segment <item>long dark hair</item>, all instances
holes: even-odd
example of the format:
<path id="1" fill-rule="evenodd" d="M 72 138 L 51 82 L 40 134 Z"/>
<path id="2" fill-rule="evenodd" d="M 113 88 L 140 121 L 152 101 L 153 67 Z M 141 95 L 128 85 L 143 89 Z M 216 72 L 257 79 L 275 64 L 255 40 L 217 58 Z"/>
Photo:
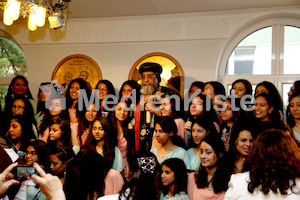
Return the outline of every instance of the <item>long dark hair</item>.
<path id="1" fill-rule="evenodd" d="M 261 190 L 264 194 L 268 194 L 271 191 L 277 194 L 279 192 L 284 195 L 287 195 L 290 188 L 293 193 L 299 193 L 299 187 L 295 188 L 296 186 L 296 179 L 300 177 L 300 153 L 297 146 L 295 141 L 292 137 L 282 130 L 278 129 L 271 129 L 264 132 L 259 135 L 255 142 L 252 150 L 249 155 L 246 159 L 245 164 L 250 170 L 250 179 L 248 185 L 248 192 L 253 193 L 255 189 Z M 296 189 L 295 191 L 292 189 Z"/>
<path id="2" fill-rule="evenodd" d="M 58 118 L 58 119 L 51 120 L 50 124 L 49 125 L 49 130 L 51 126 L 55 124 L 58 124 L 62 132 L 62 134 L 60 138 L 56 141 L 50 141 L 48 136 L 48 143 L 47 141 L 48 146 L 58 146 L 58 142 L 59 140 L 62 144 L 61 146 L 65 148 L 70 147 L 71 143 L 71 135 L 70 124 L 68 120 L 62 118 Z"/>
<path id="3" fill-rule="evenodd" d="M 141 91 L 140 93 L 141 88 L 139 84 L 136 81 L 132 80 L 128 80 L 123 83 L 119 92 L 119 101 L 121 100 L 122 96 L 122 92 L 123 88 L 125 85 L 129 85 L 134 91 L 135 89 L 136 97 L 136 104 L 140 101 Z M 128 105 L 130 106 L 132 102 L 130 101 L 132 100 L 128 99 L 129 100 Z"/>
<path id="4" fill-rule="evenodd" d="M 164 165 L 168 167 L 174 172 L 175 180 L 175 189 L 173 195 L 178 194 L 178 193 L 183 191 L 186 192 L 187 186 L 187 170 L 185 164 L 182 159 L 176 158 L 171 158 L 166 160 L 161 164 L 162 168 Z M 162 186 L 162 191 L 164 195 L 168 194 L 169 190 L 169 188 L 164 186 Z"/>
<path id="5" fill-rule="evenodd" d="M 5 110 L 4 112 L 5 116 L 9 119 L 13 117 L 12 109 L 13 103 L 17 100 L 22 100 L 24 102 L 25 108 L 24 106 L 23 116 L 29 121 L 33 124 L 36 125 L 36 121 L 34 117 L 34 113 L 33 108 L 30 102 L 27 98 L 20 96 L 21 97 L 17 97 L 11 100 L 11 102 L 5 106 Z"/>
<path id="6" fill-rule="evenodd" d="M 203 101 L 203 109 L 204 115 L 203 117 L 212 121 L 218 124 L 219 124 L 218 118 L 214 109 L 213 106 L 211 99 L 206 95 L 202 94 L 199 94 L 193 98 L 194 100 L 197 96 L 198 97 Z M 191 120 L 193 117 L 190 112 L 190 108 L 192 101 L 191 101 L 189 105 L 189 106 L 188 116 Z M 208 106 L 209 105 L 211 106 Z"/>
<path id="7" fill-rule="evenodd" d="M 244 79 L 238 79 L 232 83 L 232 87 L 233 89 L 233 87 L 236 83 L 240 83 L 240 82 L 244 84 L 246 90 L 246 94 L 252 95 L 252 86 L 250 82 L 248 80 Z M 232 89 L 230 90 L 230 94 L 231 96 L 231 91 Z"/>
<path id="8" fill-rule="evenodd" d="M 75 78 L 77 79 L 73 79 L 70 83 L 68 87 L 65 95 L 66 99 L 66 109 L 70 108 L 72 106 L 73 102 L 73 100 L 70 95 L 70 91 L 71 85 L 75 82 L 77 82 L 80 86 L 80 90 L 84 90 L 86 93 L 87 97 L 90 97 L 91 95 L 91 91 L 90 91 L 88 86 L 86 82 L 87 81 L 85 81 L 81 78 Z M 78 105 L 76 105 L 76 111 L 78 111 Z"/>
<path id="9" fill-rule="evenodd" d="M 11 118 L 10 122 L 10 124 L 12 120 L 14 120 L 20 124 L 22 128 L 21 136 L 18 138 L 14 140 L 10 139 L 10 137 L 8 134 L 6 137 L 11 140 L 13 144 L 16 144 L 17 141 L 21 141 L 21 146 L 20 150 L 24 151 L 27 149 L 25 149 L 28 145 L 31 140 L 34 139 L 35 139 L 35 137 L 34 133 L 32 129 L 32 125 L 24 116 L 20 115 L 16 115 Z"/>
<path id="10" fill-rule="evenodd" d="M 48 108 L 54 99 L 60 99 L 62 105 L 62 109 L 61 112 L 57 118 L 69 119 L 69 114 L 65 107 L 65 97 L 61 96 L 61 97 L 54 98 L 50 100 L 47 103 L 47 107 L 45 110 L 44 116 L 40 124 L 38 132 L 39 134 L 43 135 L 45 130 L 48 128 L 52 120 L 53 120 Z"/>
<path id="11" fill-rule="evenodd" d="M 53 85 L 56 85 L 50 82 L 42 82 L 39 87 L 37 99 L 38 100 L 37 109 L 37 113 L 41 112 L 43 113 L 46 109 L 46 101 L 41 101 L 40 96 L 41 92 L 43 92 L 41 88 L 43 88 L 43 86 L 49 86 L 51 90 L 51 96 L 50 98 L 52 99 L 58 96 L 56 93 L 58 92 L 54 89 Z"/>
<path id="12" fill-rule="evenodd" d="M 194 124 L 197 124 L 206 130 L 206 136 L 210 134 L 214 134 L 217 135 L 217 131 L 212 121 L 209 120 L 204 117 L 198 116 L 200 117 L 196 117 L 198 118 L 192 120 L 192 124 L 191 128 L 193 129 Z M 191 139 L 190 144 L 187 146 L 192 147 L 198 147 L 194 141 L 194 139 Z M 192 130 L 191 131 L 192 133 Z"/>
<path id="13" fill-rule="evenodd" d="M 106 85 L 108 91 L 106 92 L 108 92 L 107 95 L 111 95 L 116 96 L 116 94 L 113 84 L 108 80 L 102 79 L 104 80 L 100 80 L 97 84 L 95 88 L 96 89 L 98 89 L 99 84 L 102 83 Z M 107 107 L 111 108 L 114 106 L 111 104 L 106 104 Z M 108 98 L 107 101 L 111 101 L 112 98 Z"/>
<path id="14" fill-rule="evenodd" d="M 92 134 L 92 132 L 93 126 L 96 121 L 99 121 L 105 133 L 105 142 L 103 148 L 103 158 L 104 156 L 106 162 L 106 166 L 107 166 L 109 170 L 112 167 L 115 156 L 115 148 L 117 144 L 117 137 L 116 133 L 113 128 L 112 122 L 108 119 L 103 117 L 97 117 L 92 123 L 90 129 L 90 133 L 87 140 L 85 145 L 84 146 L 85 149 L 90 149 L 96 151 L 96 148 L 97 142 Z"/>
<path id="15" fill-rule="evenodd" d="M 96 192 L 98 198 L 104 195 L 103 192 L 105 188 L 105 185 L 104 180 L 106 175 L 105 158 L 104 158 L 96 152 L 90 150 L 85 152 L 81 151 L 78 155 L 77 157 L 78 163 L 78 168 L 80 180 L 80 190 L 81 199 L 87 199 L 87 196 L 89 196 L 91 200 Z"/>
<path id="16" fill-rule="evenodd" d="M 185 116 L 183 111 L 184 105 L 183 107 L 183 102 L 180 96 L 177 92 L 173 91 L 170 91 L 165 93 L 160 97 L 163 98 L 168 98 L 170 102 L 173 116 L 174 119 L 179 118 L 183 118 L 183 120 Z M 179 110 L 177 109 L 175 108 L 179 108 Z M 178 104 L 180 105 L 177 105 Z"/>
<path id="17" fill-rule="evenodd" d="M 168 133 L 174 132 L 172 133 L 174 134 L 170 136 L 171 141 L 173 144 L 183 148 L 186 149 L 186 147 L 181 137 L 177 135 L 178 130 L 175 122 L 173 118 L 166 116 L 161 116 L 157 119 L 156 124 L 160 125 L 163 131 L 163 132 Z"/>
<path id="18" fill-rule="evenodd" d="M 24 96 L 29 99 L 33 99 L 32 95 L 30 91 L 28 81 L 24 76 L 18 75 L 19 76 L 15 76 L 12 80 L 8 88 L 7 94 L 5 99 L 5 103 L 6 105 L 10 103 L 8 102 L 11 102 L 11 99 L 15 98 L 15 95 L 12 89 L 12 87 L 14 83 L 17 79 L 22 79 L 25 83 L 27 86 L 27 90 Z"/>
<path id="19" fill-rule="evenodd" d="M 233 126 L 232 132 L 230 136 L 229 147 L 229 149 L 226 155 L 226 160 L 228 168 L 230 173 L 233 173 L 236 168 L 235 163 L 239 158 L 240 153 L 237 151 L 236 146 L 236 141 L 242 131 L 249 131 L 254 140 L 256 139 L 256 135 L 255 130 L 253 126 L 253 124 L 245 123 L 238 123 Z"/>
<path id="20" fill-rule="evenodd" d="M 289 100 L 289 103 L 287 107 L 286 116 L 288 125 L 292 128 L 295 126 L 295 120 L 290 111 L 291 102 L 293 98 L 300 97 L 300 93 L 295 93 L 293 94 L 292 94 Z M 298 105 L 293 105 L 296 106 Z"/>
<path id="21" fill-rule="evenodd" d="M 45 142 L 41 140 L 34 140 L 30 142 L 29 142 L 27 146 L 28 149 L 28 146 L 32 146 L 36 152 L 38 157 L 38 163 L 44 167 L 44 168 L 48 170 L 50 166 L 49 159 L 49 153 L 46 146 L 47 146 Z"/>
<path id="22" fill-rule="evenodd" d="M 273 109 L 271 113 L 269 113 L 269 117 L 271 121 L 279 121 L 280 119 L 280 115 L 277 107 L 276 106 L 276 101 L 272 96 L 272 95 L 265 93 L 260 93 L 262 94 L 258 94 L 255 98 L 256 100 L 258 97 L 262 97 L 265 98 L 269 106 L 269 108 L 273 107 Z"/>
<path id="23" fill-rule="evenodd" d="M 277 89 L 274 84 L 268 81 L 264 81 L 260 83 L 256 86 L 255 91 L 255 95 L 254 93 L 255 99 L 257 95 L 256 90 L 259 86 L 263 86 L 269 91 L 268 94 L 270 95 L 274 102 L 274 109 L 281 110 L 279 111 L 283 112 L 283 102 L 281 97 Z"/>
<path id="24" fill-rule="evenodd" d="M 229 176 L 230 178 L 226 165 L 225 167 L 224 156 L 224 146 L 223 142 L 218 135 L 210 134 L 204 138 L 201 142 L 200 144 L 201 146 L 201 143 L 205 142 L 210 145 L 213 149 L 217 157 L 217 164 L 216 162 L 217 168 L 212 179 L 212 183 L 213 189 L 215 193 L 219 193 L 227 190 L 228 186 Z M 196 182 L 195 182 L 198 188 L 203 188 L 208 187 L 209 183 L 207 179 L 208 173 L 205 167 L 201 166 L 203 165 L 201 163 L 200 167 L 199 174 L 195 174 Z"/>
<path id="25" fill-rule="evenodd" d="M 159 191 L 159 184 L 160 180 L 159 175 L 160 167 L 157 160 L 156 156 L 152 152 L 146 151 L 138 151 L 133 155 L 133 159 L 130 160 L 129 163 L 130 170 L 132 173 L 129 179 L 124 185 L 120 194 L 119 199 L 120 200 L 124 198 L 126 199 L 139 200 L 160 200 Z M 141 166 L 140 158 L 141 159 L 145 160 L 145 164 L 154 165 L 153 170 L 144 170 Z M 127 193 L 129 188 L 129 194 Z"/>
<path id="26" fill-rule="evenodd" d="M 127 159 L 131 159 L 132 156 L 134 152 L 133 135 L 129 135 L 130 133 L 128 130 L 128 125 L 130 122 L 130 117 L 128 116 L 121 124 L 123 132 L 124 138 L 126 139 L 127 143 Z M 115 116 L 115 112 L 119 103 L 123 103 L 123 102 L 119 102 L 116 104 L 116 108 L 114 111 L 110 111 L 108 115 L 108 119 L 112 122 L 114 131 L 117 135 L 117 123 L 118 119 Z M 127 108 L 129 107 L 128 102 L 124 102 L 126 104 Z"/>

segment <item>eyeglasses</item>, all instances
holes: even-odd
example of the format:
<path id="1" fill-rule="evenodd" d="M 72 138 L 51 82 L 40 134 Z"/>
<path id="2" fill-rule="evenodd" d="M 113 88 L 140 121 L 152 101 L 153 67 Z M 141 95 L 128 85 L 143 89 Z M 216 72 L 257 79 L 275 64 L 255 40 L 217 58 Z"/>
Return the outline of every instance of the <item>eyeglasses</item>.
<path id="1" fill-rule="evenodd" d="M 24 109 L 26 107 L 22 106 L 17 105 L 19 106 L 13 105 L 12 108 L 17 109 Z"/>
<path id="2" fill-rule="evenodd" d="M 32 155 L 37 155 L 37 152 L 33 151 L 26 151 L 25 154 L 27 155 L 31 154 Z"/>

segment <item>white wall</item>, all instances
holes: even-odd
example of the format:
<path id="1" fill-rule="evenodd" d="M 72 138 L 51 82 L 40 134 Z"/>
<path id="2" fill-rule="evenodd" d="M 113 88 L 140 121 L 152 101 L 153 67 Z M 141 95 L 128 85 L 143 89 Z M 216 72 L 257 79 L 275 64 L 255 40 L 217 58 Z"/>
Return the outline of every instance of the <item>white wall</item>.
<path id="1" fill-rule="evenodd" d="M 188 88 L 193 81 L 198 80 L 205 81 L 216 80 L 217 76 L 219 61 L 223 51 L 227 44 L 241 27 L 260 19 L 266 17 L 289 14 L 299 14 L 300 7 L 287 7 L 289 8 L 265 9 L 227 12 L 199 13 L 172 15 L 93 19 L 72 19 L 67 22 L 67 26 L 62 29 L 52 30 L 48 29 L 48 24 L 34 32 L 30 32 L 24 24 L 15 24 L 9 27 L 0 24 L 1 29 L 9 33 L 21 46 L 26 56 L 28 68 L 28 78 L 31 90 L 34 96 L 37 96 L 38 87 L 41 82 L 50 81 L 53 71 L 58 63 L 64 58 L 73 54 L 83 54 L 89 56 L 97 62 L 101 69 L 103 78 L 111 81 L 117 89 L 118 89 L 127 78 L 132 65 L 141 57 L 146 54 L 154 52 L 162 52 L 171 55 L 180 63 L 183 68 L 185 76 L 185 88 Z"/>

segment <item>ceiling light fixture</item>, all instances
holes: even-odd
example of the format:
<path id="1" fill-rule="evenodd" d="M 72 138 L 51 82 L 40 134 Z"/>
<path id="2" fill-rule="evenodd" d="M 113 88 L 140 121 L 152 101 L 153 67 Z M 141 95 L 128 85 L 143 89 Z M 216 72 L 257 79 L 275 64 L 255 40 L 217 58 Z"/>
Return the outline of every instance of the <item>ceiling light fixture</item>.
<path id="1" fill-rule="evenodd" d="M 14 21 L 18 19 L 20 15 L 24 18 L 28 15 L 28 30 L 35 31 L 39 27 L 44 26 L 47 15 L 50 24 L 50 28 L 55 29 L 59 28 L 65 25 L 67 14 L 67 2 L 69 2 L 72 0 L 59 0 L 54 5 L 51 0 L 6 0 L 1 2 L 0 3 L 0 8 L 4 9 L 3 18 L 3 23 L 8 26 L 12 25 Z"/>

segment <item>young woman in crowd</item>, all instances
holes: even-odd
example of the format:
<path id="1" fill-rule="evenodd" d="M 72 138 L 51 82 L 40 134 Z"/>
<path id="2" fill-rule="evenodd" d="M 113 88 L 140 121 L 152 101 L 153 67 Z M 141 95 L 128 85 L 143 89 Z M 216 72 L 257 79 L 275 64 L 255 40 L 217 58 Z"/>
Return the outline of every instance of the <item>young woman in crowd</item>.
<path id="1" fill-rule="evenodd" d="M 167 116 L 173 118 L 176 124 L 177 128 L 177 135 L 181 137 L 184 142 L 185 142 L 185 125 L 183 109 L 183 103 L 180 96 L 175 92 L 173 90 L 162 95 L 161 100 L 161 107 L 160 105 L 161 116 Z M 153 137 L 152 148 L 156 148 L 159 144 L 158 143 L 155 139 L 155 135 L 153 135 Z"/>
<path id="2" fill-rule="evenodd" d="M 129 176 L 129 166 L 128 159 L 130 159 L 132 154 L 133 154 L 133 146 L 132 142 L 134 139 L 134 135 L 129 135 L 129 132 L 127 128 L 128 126 L 129 121 L 128 114 L 128 110 L 129 108 L 126 102 L 119 102 L 116 106 L 114 112 L 110 112 L 109 115 L 109 119 L 111 119 L 113 123 L 114 130 L 117 134 L 117 139 L 118 143 L 117 146 L 121 153 L 123 158 L 124 167 L 123 177 L 126 177 L 125 178 Z"/>
<path id="3" fill-rule="evenodd" d="M 87 82 L 80 78 L 75 78 L 77 79 L 72 80 L 69 85 L 65 95 L 66 99 L 66 108 L 69 114 L 71 131 L 71 140 L 75 154 L 79 152 L 80 148 L 80 135 L 78 129 L 78 125 L 79 117 L 82 113 L 83 112 L 79 110 L 79 107 L 83 107 L 86 105 L 78 105 L 78 101 L 80 94 L 80 93 L 84 92 L 86 93 L 81 95 L 87 95 L 85 96 L 89 99 L 91 96 L 91 92 L 88 87 Z"/>
<path id="4" fill-rule="evenodd" d="M 85 145 L 87 139 L 90 133 L 90 129 L 92 122 L 97 118 L 95 117 L 101 116 L 101 112 L 99 108 L 98 112 L 94 102 L 86 109 L 84 106 L 82 114 L 79 116 L 79 120 L 78 127 L 80 139 L 80 145 L 81 147 Z"/>
<path id="5" fill-rule="evenodd" d="M 280 120 L 280 113 L 275 108 L 275 99 L 269 94 L 265 93 L 261 93 L 256 96 L 255 101 L 254 110 L 254 114 L 257 120 L 257 121 L 254 125 L 256 128 L 256 134 L 258 134 L 268 129 L 273 128 L 284 128 L 285 124 Z"/>
<path id="6" fill-rule="evenodd" d="M 12 80 L 9 86 L 6 97 L 5 98 L 5 106 L 9 105 L 13 102 L 11 101 L 17 97 L 23 97 L 27 98 L 30 102 L 32 106 L 34 114 L 36 114 L 37 104 L 37 103 L 33 98 L 29 88 L 27 79 L 23 76 L 15 76 Z"/>
<path id="7" fill-rule="evenodd" d="M 71 143 L 70 126 L 67 120 L 66 120 L 62 118 L 58 118 L 51 121 L 49 125 L 49 135 L 47 145 L 50 148 L 54 148 L 60 146 L 66 149 L 67 148 L 71 148 Z"/>
<path id="8" fill-rule="evenodd" d="M 190 164 L 190 169 L 193 171 L 199 171 L 200 163 L 201 163 L 200 156 L 200 144 L 203 139 L 209 134 L 213 134 L 217 135 L 214 125 L 212 122 L 205 119 L 195 118 L 197 119 L 193 120 L 192 129 L 192 133 L 193 143 L 191 143 L 191 147 L 187 152 L 189 156 Z"/>
<path id="9" fill-rule="evenodd" d="M 42 120 L 38 125 L 38 131 L 39 135 L 38 137 L 39 139 L 45 141 L 43 142 L 47 142 L 49 134 L 49 130 L 50 122 L 56 119 L 60 118 L 65 119 L 69 119 L 69 116 L 65 106 L 65 97 L 57 97 L 59 98 L 54 98 L 47 102 L 47 103 L 49 107 L 50 108 L 45 110 L 45 114 Z"/>
<path id="10" fill-rule="evenodd" d="M 50 166 L 49 159 L 48 151 L 47 153 L 46 143 L 40 140 L 34 140 L 36 141 L 31 141 L 26 149 L 24 160 L 25 164 L 28 166 L 33 166 L 33 163 L 37 163 L 44 168 L 47 172 Z M 18 192 L 15 197 L 15 199 L 25 199 L 23 200 L 30 199 L 46 199 L 46 197 L 38 190 L 40 190 L 37 184 L 31 179 L 30 179 L 22 182 L 21 181 L 21 186 Z"/>
<path id="11" fill-rule="evenodd" d="M 24 97 L 16 97 L 16 98 L 12 100 L 12 104 L 6 106 L 4 114 L 6 117 L 5 123 L 7 123 L 7 120 L 10 120 L 13 116 L 20 115 L 25 116 L 23 117 L 32 124 L 32 129 L 34 133 L 36 136 L 36 138 L 38 134 L 37 133 L 36 122 L 35 120 L 32 106 L 28 99 Z"/>
<path id="12" fill-rule="evenodd" d="M 242 172 L 245 160 L 249 154 L 252 149 L 255 138 L 253 127 L 250 126 L 252 125 L 242 124 L 237 124 L 239 125 L 235 125 L 232 133 L 229 148 L 229 150 L 226 156 L 226 160 L 228 163 L 229 171 L 232 173 L 238 173 Z"/>
<path id="13" fill-rule="evenodd" d="M 252 86 L 250 82 L 248 80 L 244 79 L 238 79 L 232 83 L 232 88 L 230 91 L 230 96 L 229 96 L 234 105 L 231 105 L 240 110 L 239 111 L 236 117 L 238 122 L 239 121 L 246 121 L 253 120 L 254 116 L 252 111 L 254 102 L 254 97 L 252 94 Z"/>
<path id="14" fill-rule="evenodd" d="M 118 171 L 118 172 L 122 172 L 124 169 L 123 157 L 120 151 L 117 147 L 117 136 L 112 126 L 112 124 L 107 118 L 101 117 L 97 117 L 92 123 L 90 133 L 86 142 L 84 149 L 92 150 L 97 152 L 99 154 L 105 158 L 106 163 L 109 168 L 112 168 Z"/>
<path id="15" fill-rule="evenodd" d="M 252 86 L 250 82 L 248 80 L 244 79 L 238 79 L 232 83 L 232 88 L 230 92 L 230 94 L 235 96 L 239 98 L 240 99 L 242 99 L 243 96 L 248 95 L 252 95 Z"/>
<path id="16" fill-rule="evenodd" d="M 223 101 L 221 97 L 220 96 L 226 97 L 225 96 L 225 89 L 223 85 L 219 82 L 215 81 L 210 81 L 205 84 L 204 91 L 203 90 L 202 94 L 206 95 L 211 99 L 212 103 L 215 107 L 215 111 L 218 117 L 219 123 L 221 123 L 220 115 L 220 111 L 221 110 L 217 109 L 222 107 L 222 103 L 221 102 Z"/>
<path id="17" fill-rule="evenodd" d="M 115 105 L 110 104 L 106 104 L 106 102 L 111 100 L 113 98 L 104 98 L 108 95 L 111 95 L 116 96 L 115 90 L 113 84 L 108 80 L 100 80 L 97 84 L 95 88 L 96 89 L 97 89 L 98 98 L 100 99 L 100 107 L 102 114 L 103 117 L 107 117 L 109 109 L 113 107 Z"/>
<path id="18" fill-rule="evenodd" d="M 159 117 L 156 123 L 154 133 L 156 137 L 156 139 L 160 145 L 156 148 L 151 149 L 151 152 L 156 156 L 158 161 L 160 164 L 165 160 L 171 158 L 179 158 L 183 160 L 189 170 L 190 166 L 190 162 L 186 150 L 179 146 L 184 146 L 184 144 L 182 140 L 178 135 L 177 137 L 177 127 L 174 121 L 171 117 L 165 116 L 167 117 Z"/>
<path id="19" fill-rule="evenodd" d="M 200 153 L 201 165 L 199 173 L 191 173 L 188 178 L 188 189 L 187 189 L 190 200 L 205 200 L 209 199 L 222 200 L 228 187 L 229 175 L 227 168 L 224 163 L 223 157 L 224 149 L 224 145 L 222 141 L 218 135 L 210 134 L 202 140 L 200 144 Z"/>
<path id="20" fill-rule="evenodd" d="M 270 95 L 274 102 L 274 109 L 278 111 L 280 115 L 280 120 L 284 121 L 283 110 L 283 102 L 281 97 L 277 89 L 273 83 L 266 81 L 264 81 L 260 83 L 256 86 L 254 97 L 258 97 L 256 96 L 262 93 L 266 93 Z"/>
<path id="21" fill-rule="evenodd" d="M 126 101 L 129 106 L 129 107 L 134 108 L 134 107 L 140 100 L 141 93 L 140 92 L 141 88 L 139 84 L 136 81 L 132 80 L 126 80 L 122 85 L 119 94 L 119 99 L 121 100 L 122 98 Z M 132 95 L 133 91 L 135 95 Z M 132 103 L 134 103 L 134 104 L 132 106 Z M 135 102 L 135 104 L 133 101 L 134 100 Z M 134 98 L 136 98 L 135 99 L 131 99 Z"/>
<path id="22" fill-rule="evenodd" d="M 189 200 L 189 198 L 186 192 L 187 186 L 187 171 L 186 167 L 184 163 L 181 159 L 175 158 L 171 158 L 166 160 L 162 163 L 161 178 L 162 182 L 161 199 L 162 200 L 167 200 L 165 199 L 174 200 L 178 200 L 176 199 L 185 200 Z"/>
<path id="23" fill-rule="evenodd" d="M 30 123 L 24 116 L 16 115 L 10 121 L 10 127 L 5 136 L 7 144 L 11 147 L 14 152 L 16 153 L 22 158 L 24 157 L 24 153 L 30 141 L 35 139 L 36 138 L 32 130 L 32 127 Z"/>
<path id="24" fill-rule="evenodd" d="M 232 175 L 229 183 L 229 187 L 226 193 L 224 200 L 252 199 L 259 200 L 273 200 L 280 199 L 295 200 L 300 198 L 300 194 L 299 190 L 300 186 L 300 153 L 294 139 L 290 135 L 283 131 L 278 129 L 270 129 L 260 134 L 255 142 L 252 150 L 246 160 L 245 167 L 250 170 L 248 172 Z"/>
<path id="25" fill-rule="evenodd" d="M 57 92 L 54 87 L 55 84 L 54 84 L 50 82 L 42 82 L 39 87 L 37 101 L 38 99 L 37 108 L 37 114 L 35 115 L 36 123 L 38 124 L 43 120 L 45 113 L 49 108 L 46 107 L 50 105 L 48 104 L 47 104 L 50 100 L 58 96 Z"/>
<path id="26" fill-rule="evenodd" d="M 66 199 L 74 200 L 78 199 L 79 196 L 80 198 L 80 192 L 81 190 L 79 182 L 79 176 L 75 166 L 76 164 L 74 158 L 75 154 L 74 153 L 70 148 L 66 149 L 60 146 L 49 149 L 50 153 L 49 159 L 51 164 L 50 163 L 50 168 L 52 172 L 52 174 L 57 175 L 60 180 L 63 186 L 63 189 L 66 196 Z"/>
<path id="27" fill-rule="evenodd" d="M 204 83 L 200 81 L 194 81 L 191 85 L 189 90 L 189 94 L 188 94 L 190 98 L 197 90 L 199 90 L 199 94 L 201 94 L 204 90 L 205 83 Z"/>
<path id="28" fill-rule="evenodd" d="M 228 151 L 229 147 L 229 144 L 233 126 L 236 122 L 239 111 L 237 110 L 233 110 L 232 101 L 232 99 L 231 98 L 227 98 L 224 102 L 222 111 L 221 112 L 221 117 L 222 121 L 221 128 L 220 134 L 221 132 L 221 138 L 224 143 L 225 147 L 225 151 Z"/>
<path id="29" fill-rule="evenodd" d="M 300 141 L 300 93 L 295 93 L 291 95 L 287 109 L 287 121 L 288 125 L 292 128 L 293 134 L 299 145 Z"/>
<path id="30" fill-rule="evenodd" d="M 192 121 L 199 117 L 202 119 L 206 119 L 214 123 L 217 132 L 221 131 L 220 130 L 218 119 L 214 109 L 213 108 L 212 103 L 209 97 L 205 95 L 201 94 L 194 97 L 190 104 L 188 113 L 187 117 L 187 121 L 185 125 L 186 132 L 185 130 L 185 132 L 186 140 L 185 140 L 189 148 L 192 141 L 191 131 L 192 125 Z"/>

